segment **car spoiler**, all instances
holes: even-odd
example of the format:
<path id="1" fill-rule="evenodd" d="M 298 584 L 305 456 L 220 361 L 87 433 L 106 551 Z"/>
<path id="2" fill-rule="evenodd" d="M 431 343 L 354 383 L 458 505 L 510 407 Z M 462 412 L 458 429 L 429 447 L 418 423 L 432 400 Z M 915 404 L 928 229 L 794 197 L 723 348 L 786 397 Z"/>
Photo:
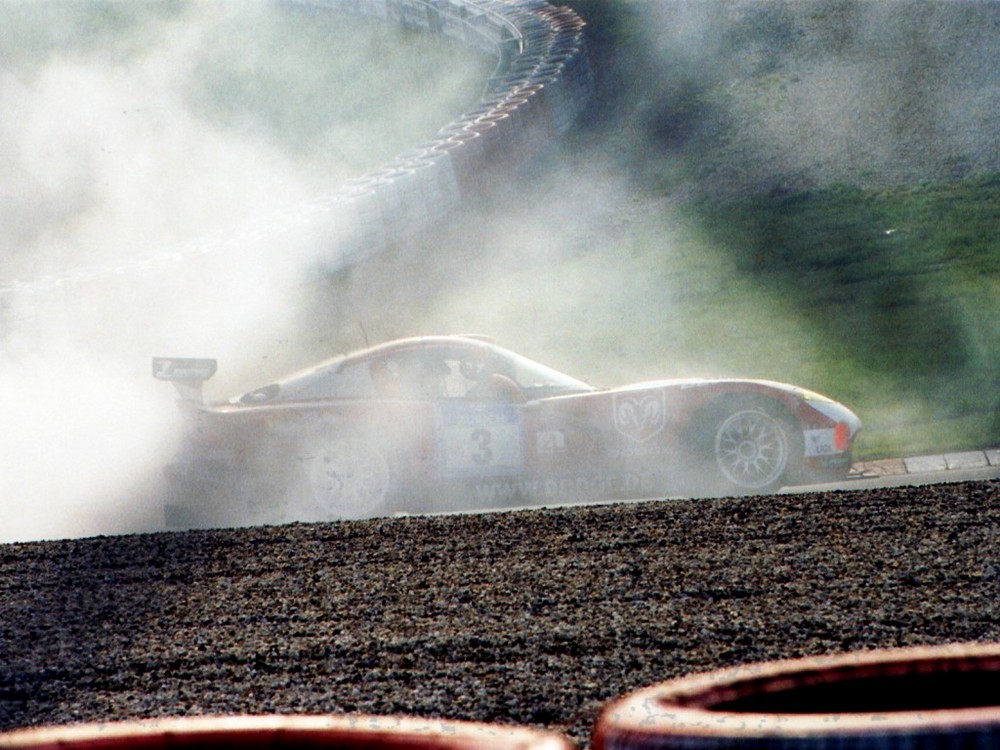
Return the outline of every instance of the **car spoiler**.
<path id="1" fill-rule="evenodd" d="M 172 382 L 181 396 L 182 400 L 189 401 L 203 402 L 202 384 L 211 378 L 217 371 L 217 361 L 213 359 L 154 357 L 152 361 L 152 369 L 153 377 L 158 380 Z"/>

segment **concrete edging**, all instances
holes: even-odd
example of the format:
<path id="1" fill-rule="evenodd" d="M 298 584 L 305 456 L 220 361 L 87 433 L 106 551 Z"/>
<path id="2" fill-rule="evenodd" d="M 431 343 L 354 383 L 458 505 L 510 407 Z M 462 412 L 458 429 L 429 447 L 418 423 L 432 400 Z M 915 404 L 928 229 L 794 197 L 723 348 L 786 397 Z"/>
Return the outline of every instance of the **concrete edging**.
<path id="1" fill-rule="evenodd" d="M 867 477 L 891 476 L 996 467 L 1000 467 L 1000 448 L 975 450 L 924 455 L 902 458 L 879 459 L 855 463 L 853 469 L 855 473 Z"/>

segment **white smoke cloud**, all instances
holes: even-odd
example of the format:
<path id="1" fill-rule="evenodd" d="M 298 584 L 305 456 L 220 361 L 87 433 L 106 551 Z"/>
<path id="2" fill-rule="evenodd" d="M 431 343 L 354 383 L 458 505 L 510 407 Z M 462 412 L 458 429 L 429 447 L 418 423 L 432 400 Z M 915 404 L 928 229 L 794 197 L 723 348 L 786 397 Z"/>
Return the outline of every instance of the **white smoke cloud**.
<path id="1" fill-rule="evenodd" d="M 169 399 L 158 398 L 136 372 L 123 372 L 119 361 L 94 359 L 93 353 L 67 347 L 50 348 L 37 355 L 29 355 L 0 371 L 0 409 L 5 421 L 0 457 L 0 494 L 3 498 L 3 522 L 0 526 L 0 542 L 158 529 L 162 521 L 158 506 L 142 501 L 156 492 L 157 471 L 164 444 L 171 444 L 176 430 L 175 409 Z"/>
<path id="2" fill-rule="evenodd" d="M 253 265 L 199 261 L 180 277 L 181 262 L 136 273 L 135 258 L 162 256 L 206 237 L 237 234 L 258 216 L 300 203 L 310 196 L 310 187 L 297 180 L 294 165 L 280 153 L 205 126 L 184 104 L 185 60 L 201 35 L 220 18 L 190 19 L 138 58 L 120 66 L 101 58 L 54 57 L 30 75 L 5 74 L 0 80 L 5 116 L 0 122 L 0 219 L 5 281 L 23 282 L 25 291 L 4 295 L 4 358 L 0 368 L 0 410 L 6 422 L 0 447 L 0 493 L 5 505 L 0 541 L 158 528 L 158 511 L 144 495 L 155 487 L 156 468 L 172 445 L 173 395 L 150 379 L 149 356 L 168 350 L 232 354 L 291 279 Z M 239 252 L 251 254 L 260 247 L 244 243 Z M 135 493 L 126 501 L 115 500 L 124 493 Z M 63 276 L 61 285 L 45 280 Z"/>
<path id="3" fill-rule="evenodd" d="M 62 4 L 69 25 L 63 30 L 47 29 L 48 41 L 0 77 L 0 256 L 4 257 L 0 279 L 0 410 L 6 423 L 0 441 L 0 542 L 159 529 L 158 475 L 178 440 L 172 389 L 150 377 L 152 355 L 214 356 L 224 364 L 209 393 L 220 396 L 260 382 L 293 333 L 288 328 L 298 309 L 301 282 L 324 247 L 312 225 L 311 203 L 361 166 L 377 167 L 385 126 L 342 139 L 336 152 L 310 161 L 308 149 L 239 116 L 220 83 L 206 89 L 202 78 L 220 65 L 239 70 L 247 59 L 274 59 L 278 75 L 311 74 L 314 64 L 358 63 L 367 41 L 351 42 L 351 28 L 315 47 L 330 58 L 295 61 L 294 50 L 276 48 L 275 29 L 317 23 L 307 15 L 292 21 L 273 3 L 193 3 L 166 14 L 162 5 L 146 4 L 123 40 L 109 39 L 107 44 L 60 44 L 82 29 L 73 3 Z M 457 112 L 438 111 L 442 101 L 405 90 L 420 113 L 400 112 L 395 139 L 417 118 L 442 117 L 441 125 Z M 450 76 L 449 102 L 463 86 L 471 98 L 483 83 L 475 66 L 463 76 Z M 309 114 L 310 97 L 290 101 L 292 127 Z M 385 113 L 352 108 L 349 120 L 356 124 Z M 241 41 L 224 48 L 238 21 Z M 4 13 L 19 13 L 16 7 L 0 4 L 0 24 Z M 331 133 L 344 135 L 344 123 L 332 122 Z M 45 23 L 59 23 L 62 14 L 53 12 Z M 210 108 L 228 106 L 228 119 Z M 251 49 L 258 37 L 265 50 Z"/>

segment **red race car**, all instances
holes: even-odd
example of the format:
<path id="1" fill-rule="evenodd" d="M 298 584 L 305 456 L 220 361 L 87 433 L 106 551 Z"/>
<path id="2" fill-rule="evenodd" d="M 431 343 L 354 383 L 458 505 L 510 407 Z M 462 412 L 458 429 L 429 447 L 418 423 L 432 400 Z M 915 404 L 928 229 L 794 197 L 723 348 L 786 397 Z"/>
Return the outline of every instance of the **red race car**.
<path id="1" fill-rule="evenodd" d="M 846 477 L 850 467 L 852 443 L 862 424 L 855 414 L 834 400 L 795 386 L 760 380 L 714 379 L 663 380 L 601 390 L 477 337 L 435 336 L 399 340 L 344 355 L 222 403 L 203 404 L 200 385 L 216 371 L 215 360 L 155 358 L 153 376 L 177 384 L 186 418 L 186 444 L 166 472 L 174 482 L 165 513 L 171 527 L 368 517 L 402 512 L 426 512 L 678 495 L 769 493 L 780 486 Z"/>

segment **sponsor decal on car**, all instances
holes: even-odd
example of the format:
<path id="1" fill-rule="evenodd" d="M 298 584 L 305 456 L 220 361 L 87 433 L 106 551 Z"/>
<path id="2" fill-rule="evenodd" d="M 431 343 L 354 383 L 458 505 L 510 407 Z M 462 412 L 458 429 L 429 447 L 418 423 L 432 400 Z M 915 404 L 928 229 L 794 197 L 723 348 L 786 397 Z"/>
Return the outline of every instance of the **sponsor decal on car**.
<path id="1" fill-rule="evenodd" d="M 521 434 L 521 419 L 516 407 L 508 404 L 455 400 L 440 403 L 437 410 L 439 452 L 442 472 L 446 475 L 506 474 L 520 472 L 522 467 Z"/>
<path id="2" fill-rule="evenodd" d="M 620 393 L 614 394 L 612 402 L 614 423 L 616 430 L 628 438 L 636 442 L 645 442 L 663 431 L 666 423 L 666 396 L 663 390 Z"/>
<path id="3" fill-rule="evenodd" d="M 536 435 L 536 452 L 540 455 L 559 455 L 566 453 L 566 436 L 564 430 L 541 430 Z"/>
<path id="4" fill-rule="evenodd" d="M 202 381 L 210 379 L 215 373 L 217 369 L 217 361 L 210 359 L 178 358 L 156 357 L 152 359 L 153 377 L 159 380 L 172 381 Z"/>
<path id="5" fill-rule="evenodd" d="M 612 458 L 630 459 L 651 456 L 662 456 L 672 452 L 670 448 L 659 442 L 647 442 L 641 443 L 631 443 L 610 447 L 607 452 L 607 455 Z"/>
<path id="6" fill-rule="evenodd" d="M 829 428 L 827 429 L 810 429 L 804 430 L 805 446 L 804 456 L 808 457 L 822 456 L 835 454 L 841 452 L 836 448 L 835 428 Z"/>
<path id="7" fill-rule="evenodd" d="M 653 474 L 633 472 L 541 478 L 514 478 L 476 484 L 473 488 L 476 499 L 483 504 L 528 498 L 537 500 L 576 499 L 583 497 L 612 497 L 623 496 L 636 497 L 655 494 L 655 484 Z"/>

